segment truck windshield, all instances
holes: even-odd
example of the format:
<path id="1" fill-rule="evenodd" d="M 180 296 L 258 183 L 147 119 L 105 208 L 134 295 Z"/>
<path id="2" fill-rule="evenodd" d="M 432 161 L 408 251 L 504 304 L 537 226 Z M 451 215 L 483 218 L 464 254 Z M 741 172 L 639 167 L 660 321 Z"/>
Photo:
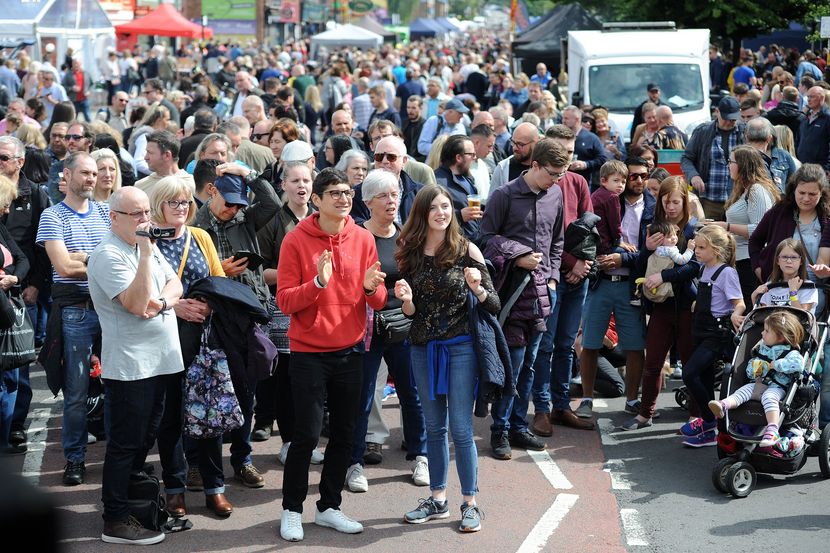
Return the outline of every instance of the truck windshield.
<path id="1" fill-rule="evenodd" d="M 646 87 L 648 83 L 657 83 L 661 90 L 661 100 L 669 105 L 675 113 L 701 109 L 704 104 L 704 98 L 699 67 L 694 64 L 624 64 L 620 65 L 598 65 L 589 67 L 589 85 L 590 103 L 595 106 L 602 106 L 613 112 L 622 113 L 633 113 L 637 106 L 647 99 Z"/>

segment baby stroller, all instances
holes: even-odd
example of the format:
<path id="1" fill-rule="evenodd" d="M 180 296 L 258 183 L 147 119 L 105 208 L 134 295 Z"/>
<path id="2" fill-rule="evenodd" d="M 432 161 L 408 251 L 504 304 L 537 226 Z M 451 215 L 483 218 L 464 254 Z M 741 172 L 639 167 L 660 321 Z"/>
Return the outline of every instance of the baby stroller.
<path id="1" fill-rule="evenodd" d="M 748 314 L 738 335 L 739 342 L 730 369 L 724 370 L 720 400 L 749 382 L 745 369 L 752 356 L 752 350 L 761 338 L 765 318 L 772 312 L 783 309 L 797 316 L 804 328 L 806 336 L 799 348 L 803 361 L 801 374 L 787 390 L 780 404 L 781 421 L 779 425 L 782 438 L 773 447 L 758 448 L 767 423 L 761 401 L 750 400 L 734 409 L 728 410 L 719 425 L 718 448 L 719 460 L 712 470 L 712 482 L 717 490 L 739 498 L 749 496 L 756 483 L 756 473 L 791 475 L 796 473 L 806 464 L 808 448 L 812 447 L 818 450 L 821 473 L 826 478 L 830 478 L 830 424 L 819 434 L 816 429 L 817 415 L 817 389 L 815 375 L 827 337 L 828 321 L 817 322 L 812 314 L 793 307 L 758 307 Z"/>

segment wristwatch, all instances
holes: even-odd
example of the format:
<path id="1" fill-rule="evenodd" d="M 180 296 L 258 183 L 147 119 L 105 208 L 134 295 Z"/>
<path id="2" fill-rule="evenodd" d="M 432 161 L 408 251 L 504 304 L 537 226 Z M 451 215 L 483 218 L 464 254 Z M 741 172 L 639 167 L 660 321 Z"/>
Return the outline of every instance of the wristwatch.
<path id="1" fill-rule="evenodd" d="M 168 305 L 167 301 L 164 297 L 160 297 L 159 300 L 162 304 L 162 309 L 161 307 L 160 312 L 163 312 L 168 310 Z"/>
<path id="2" fill-rule="evenodd" d="M 256 171 L 252 169 L 243 179 L 246 184 L 249 185 L 259 177 L 259 173 Z"/>
<path id="3" fill-rule="evenodd" d="M 91 255 L 87 254 L 83 262 L 84 265 L 87 266 L 88 266 L 90 258 L 90 256 Z"/>

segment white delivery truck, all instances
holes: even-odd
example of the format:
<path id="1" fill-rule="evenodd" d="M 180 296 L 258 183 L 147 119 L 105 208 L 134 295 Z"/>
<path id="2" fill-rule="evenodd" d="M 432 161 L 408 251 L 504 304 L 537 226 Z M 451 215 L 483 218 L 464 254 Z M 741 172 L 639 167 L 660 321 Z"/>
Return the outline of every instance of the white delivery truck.
<path id="1" fill-rule="evenodd" d="M 657 83 L 661 90 L 661 101 L 672 107 L 676 127 L 689 132 L 697 125 L 710 120 L 709 77 L 709 29 L 675 29 L 672 22 L 661 23 L 606 23 L 601 31 L 569 31 L 567 41 L 568 92 L 572 104 L 602 106 L 608 109 L 612 126 L 622 133 L 625 141 L 629 142 L 634 111 L 647 97 L 647 84 Z"/>

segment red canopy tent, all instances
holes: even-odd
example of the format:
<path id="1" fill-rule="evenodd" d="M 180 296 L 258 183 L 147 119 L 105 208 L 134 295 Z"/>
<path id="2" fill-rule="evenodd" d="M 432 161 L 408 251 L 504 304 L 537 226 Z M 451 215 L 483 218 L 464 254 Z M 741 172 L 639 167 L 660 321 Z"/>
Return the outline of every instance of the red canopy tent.
<path id="1" fill-rule="evenodd" d="M 189 21 L 176 10 L 173 5 L 161 3 L 157 9 L 145 16 L 115 27 L 116 33 L 120 35 L 151 35 L 192 38 L 193 39 L 210 38 L 214 35 L 212 29 Z"/>

